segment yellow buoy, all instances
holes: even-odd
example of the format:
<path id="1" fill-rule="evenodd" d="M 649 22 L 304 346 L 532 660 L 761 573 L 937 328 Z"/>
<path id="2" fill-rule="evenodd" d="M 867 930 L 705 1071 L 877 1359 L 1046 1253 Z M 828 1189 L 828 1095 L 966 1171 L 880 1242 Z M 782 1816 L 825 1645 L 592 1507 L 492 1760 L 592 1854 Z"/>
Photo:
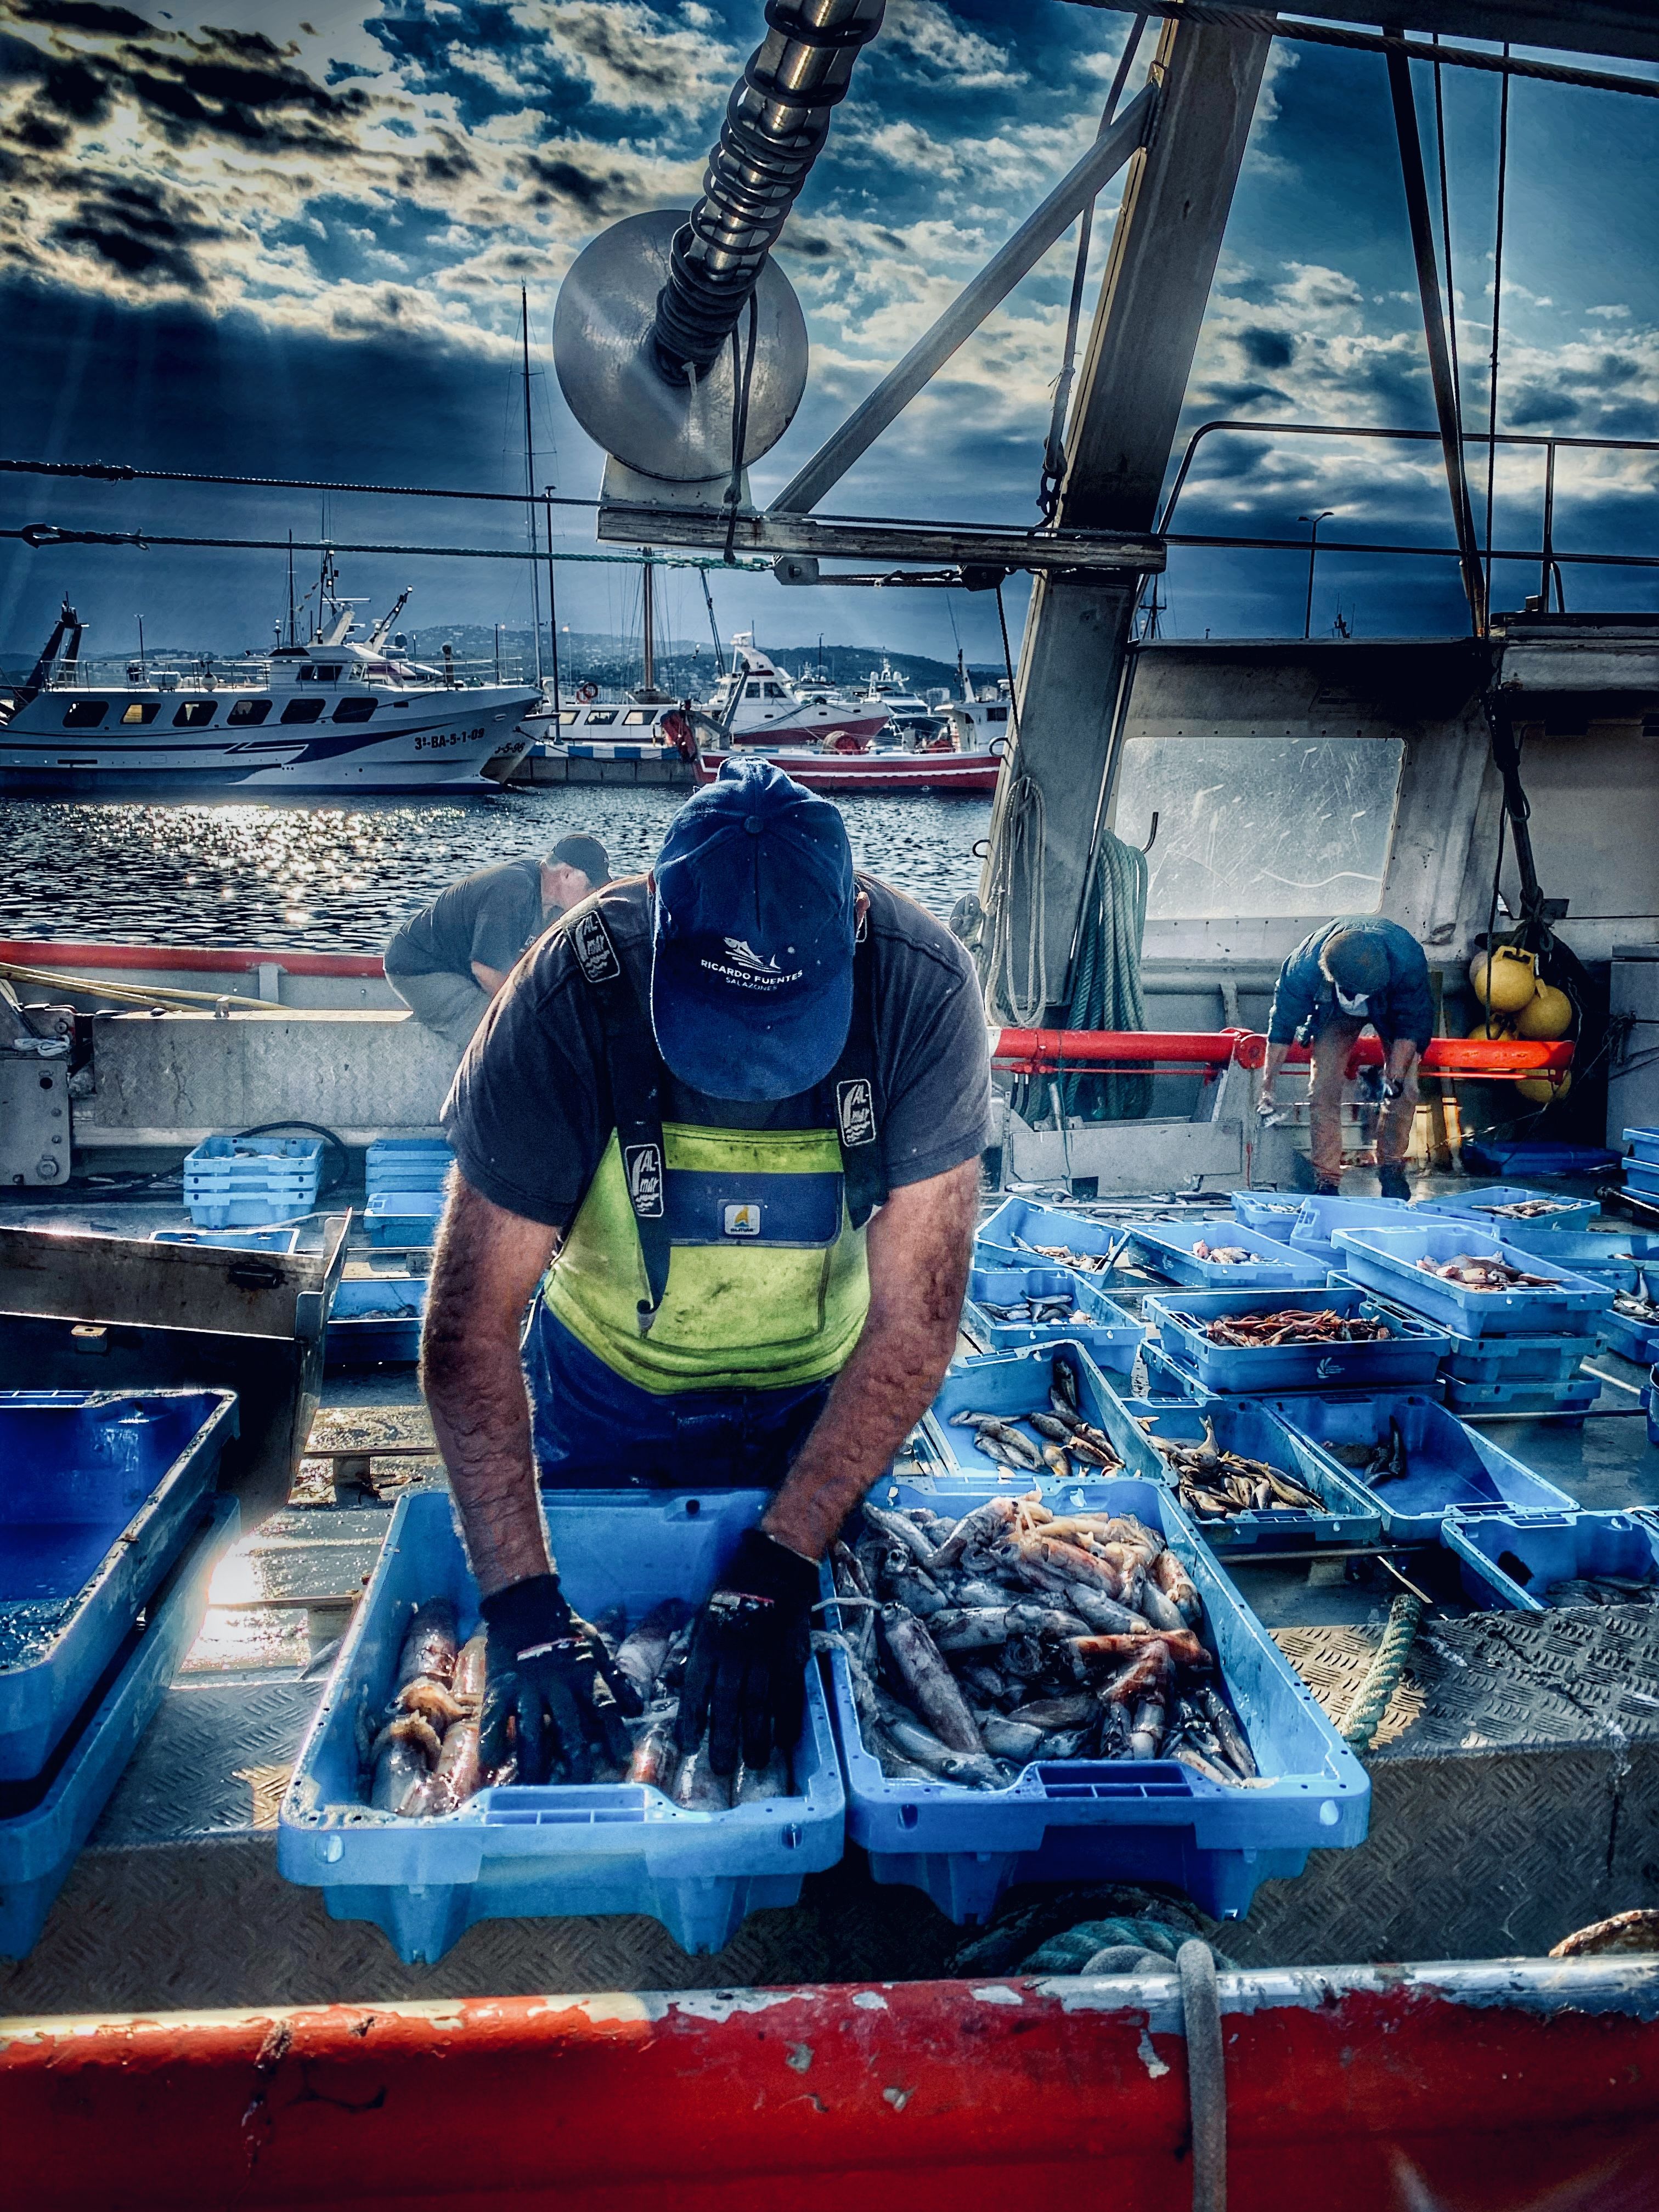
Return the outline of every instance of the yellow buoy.
<path id="1" fill-rule="evenodd" d="M 1514 1041 L 1516 1036 L 1516 1029 L 1510 1023 L 1500 1020 L 1492 1023 L 1489 1028 L 1486 1019 L 1483 1018 L 1467 1032 L 1468 1038 L 1472 1041 L 1494 1042 L 1498 1041 Z"/>
<path id="2" fill-rule="evenodd" d="M 1563 1071 L 1559 1073 L 1547 1073 L 1518 1079 L 1513 1086 L 1518 1096 L 1534 1104 L 1543 1105 L 1565 1097 L 1571 1088 L 1571 1072 Z"/>
<path id="3" fill-rule="evenodd" d="M 1520 1038 L 1536 1041 L 1553 1040 L 1565 1036 L 1571 1026 L 1572 1006 L 1565 993 L 1548 984 L 1540 983 L 1535 996 L 1522 1007 L 1515 1019 L 1515 1031 Z"/>
<path id="4" fill-rule="evenodd" d="M 1478 955 L 1468 969 L 1470 985 L 1479 1002 L 1500 1013 L 1516 1013 L 1530 1001 L 1539 988 L 1534 955 L 1516 947 L 1499 946 L 1489 956 L 1484 953 Z"/>

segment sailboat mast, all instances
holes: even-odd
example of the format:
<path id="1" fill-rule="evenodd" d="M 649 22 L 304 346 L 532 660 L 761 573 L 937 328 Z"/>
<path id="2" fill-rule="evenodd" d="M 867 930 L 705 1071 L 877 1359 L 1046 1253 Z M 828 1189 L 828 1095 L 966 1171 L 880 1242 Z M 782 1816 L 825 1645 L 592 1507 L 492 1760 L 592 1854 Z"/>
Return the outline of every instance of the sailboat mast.
<path id="1" fill-rule="evenodd" d="M 535 681 L 539 692 L 543 679 L 538 535 L 535 500 L 536 491 L 528 336 L 527 289 L 521 284 L 521 320 L 523 400 L 527 520 L 532 605 L 532 639 Z"/>
<path id="2" fill-rule="evenodd" d="M 642 584 L 642 632 L 643 689 L 648 696 L 655 688 L 654 659 L 654 600 L 653 548 L 647 546 L 643 550 Z"/>

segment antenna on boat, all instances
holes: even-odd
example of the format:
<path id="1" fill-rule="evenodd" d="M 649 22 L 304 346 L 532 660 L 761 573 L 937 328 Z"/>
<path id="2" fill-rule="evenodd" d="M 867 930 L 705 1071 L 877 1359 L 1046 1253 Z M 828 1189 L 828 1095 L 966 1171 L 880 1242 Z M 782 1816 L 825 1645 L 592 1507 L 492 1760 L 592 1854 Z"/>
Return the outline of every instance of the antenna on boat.
<path id="1" fill-rule="evenodd" d="M 533 673 L 539 695 L 543 677 L 540 632 L 540 608 L 538 532 L 536 517 L 533 435 L 531 397 L 531 375 L 528 342 L 527 289 L 521 283 L 521 342 L 526 478 L 528 498 L 526 505 L 532 605 Z"/>
<path id="2" fill-rule="evenodd" d="M 296 623 L 292 528 L 288 532 L 287 577 L 288 591 L 287 646 L 292 649 L 296 644 L 295 629 Z"/>
<path id="3" fill-rule="evenodd" d="M 643 691 L 648 695 L 654 690 L 654 559 L 653 549 L 647 546 L 643 549 L 641 575 L 642 599 L 641 605 L 642 629 Z"/>
<path id="4" fill-rule="evenodd" d="M 143 616 L 141 612 L 136 617 L 137 629 L 140 676 L 141 684 L 147 681 Z"/>

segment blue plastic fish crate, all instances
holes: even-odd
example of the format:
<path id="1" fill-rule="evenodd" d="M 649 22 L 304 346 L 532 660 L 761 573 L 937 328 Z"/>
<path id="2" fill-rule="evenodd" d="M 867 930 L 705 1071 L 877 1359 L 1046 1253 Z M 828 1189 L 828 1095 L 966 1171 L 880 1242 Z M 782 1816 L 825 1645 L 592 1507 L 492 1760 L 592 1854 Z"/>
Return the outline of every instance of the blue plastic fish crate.
<path id="1" fill-rule="evenodd" d="M 1598 1326 L 1601 1340 L 1618 1354 L 1645 1367 L 1659 1358 L 1659 1322 L 1644 1323 L 1613 1310 L 1600 1317 Z"/>
<path id="2" fill-rule="evenodd" d="M 216 1480 L 224 1446 L 237 1433 L 237 1401 L 229 1391 L 177 1389 L 141 1393 L 0 1392 L 0 1782 L 24 1779 L 40 1774 L 131 1627 L 144 1597 L 181 1550 Z"/>
<path id="3" fill-rule="evenodd" d="M 199 1230 L 219 1231 L 295 1222 L 303 1219 L 314 1210 L 317 1193 L 313 1186 L 308 1194 L 299 1190 L 274 1191 L 255 1195 L 239 1195 L 232 1199 L 208 1198 L 185 1193 L 186 1205 L 192 1222 Z"/>
<path id="4" fill-rule="evenodd" d="M 1638 1164 L 1659 1168 L 1659 1127 L 1626 1127 L 1622 1133 L 1623 1141 L 1631 1147 L 1631 1158 Z"/>
<path id="5" fill-rule="evenodd" d="M 1544 1142 L 1506 1142 L 1465 1139 L 1459 1155 L 1462 1165 L 1471 1172 L 1508 1179 L 1601 1175 L 1618 1165 L 1620 1156 L 1608 1149 Z"/>
<path id="6" fill-rule="evenodd" d="M 917 1432 L 934 1479 L 941 1487 L 964 1486 L 982 1493 L 1018 1493 L 1054 1479 L 1042 1465 L 1030 1470 L 1006 1468 L 981 1450 L 971 1427 L 952 1425 L 952 1417 L 961 1412 L 989 1413 L 1016 1424 L 1032 1411 L 1047 1412 L 1054 1359 L 1063 1357 L 1077 1378 L 1081 1414 L 1105 1430 L 1105 1408 L 1118 1402 L 1107 1380 L 1082 1346 L 1071 1338 L 985 1358 L 949 1372 Z M 1035 1431 L 1021 1431 L 1034 1447 L 1041 1443 Z"/>
<path id="7" fill-rule="evenodd" d="M 1467 1384 L 1516 1384 L 1537 1389 L 1564 1383 L 1576 1377 L 1582 1359 L 1595 1353 L 1598 1335 L 1553 1333 L 1482 1337 L 1451 1336 L 1443 1366 L 1444 1376 Z"/>
<path id="8" fill-rule="evenodd" d="M 319 1138 L 242 1137 L 214 1134 L 186 1155 L 183 1170 L 186 1185 L 254 1188 L 309 1179 L 313 1189 L 320 1179 L 323 1140 Z"/>
<path id="9" fill-rule="evenodd" d="M 1442 1521 L 1451 1510 L 1474 1516 L 1493 1512 L 1574 1510 L 1577 1501 L 1462 1422 L 1439 1404 L 1420 1393 L 1368 1398 L 1279 1397 L 1266 1401 L 1279 1418 L 1332 1460 L 1349 1483 L 1375 1502 L 1386 1535 L 1405 1542 L 1437 1542 Z M 1393 1422 L 1398 1422 L 1406 1449 L 1406 1477 L 1374 1487 L 1339 1454 L 1345 1447 L 1370 1450 L 1389 1441 Z"/>
<path id="10" fill-rule="evenodd" d="M 1285 1242 L 1301 1210 L 1301 1195 L 1296 1192 L 1235 1190 L 1230 1195 L 1233 1214 L 1243 1225 Z"/>
<path id="11" fill-rule="evenodd" d="M 0 1957 L 23 1959 L 38 1939 L 53 1902 L 202 1625 L 212 1569 L 237 1532 L 239 1516 L 234 1499 L 216 1498 L 186 1534 L 187 1547 L 164 1582 L 147 1594 L 143 1629 L 131 1625 L 46 1770 L 30 1781 L 0 1783 Z"/>
<path id="12" fill-rule="evenodd" d="M 380 1192 L 367 1200 L 363 1218 L 368 1240 L 372 1246 L 404 1249 L 432 1245 L 445 1202 L 441 1191 L 421 1192 Z"/>
<path id="13" fill-rule="evenodd" d="M 380 1364 L 410 1364 L 417 1358 L 428 1284 L 427 1277 L 348 1277 L 338 1283 L 330 1308 L 325 1347 L 325 1365 L 331 1370 Z"/>
<path id="14" fill-rule="evenodd" d="M 1342 1265 L 1334 1241 L 1337 1229 L 1408 1224 L 1413 1211 L 1407 1201 L 1370 1198 L 1346 1198 L 1338 1195 L 1310 1195 L 1304 1200 L 1298 1214 L 1285 1239 L 1291 1249 L 1334 1270 Z"/>
<path id="15" fill-rule="evenodd" d="M 1474 1416 L 1540 1415 L 1576 1424 L 1582 1422 L 1601 1393 L 1602 1384 L 1598 1377 L 1588 1376 L 1544 1385 L 1519 1382 L 1499 1383 L 1466 1382 L 1453 1377 L 1446 1380 L 1446 1402 L 1453 1411 Z"/>
<path id="16" fill-rule="evenodd" d="M 1650 1164 L 1633 1158 L 1625 1163 L 1623 1180 L 1626 1189 L 1643 1198 L 1659 1200 L 1659 1164 Z"/>
<path id="17" fill-rule="evenodd" d="M 1608 1282 L 1615 1291 L 1634 1291 L 1643 1266 L 1659 1265 L 1659 1235 L 1625 1229 L 1617 1231 L 1556 1230 L 1528 1222 L 1505 1224 L 1504 1242 L 1522 1251 L 1593 1279 Z"/>
<path id="18" fill-rule="evenodd" d="M 286 1256 L 293 1254 L 298 1243 L 299 1229 L 291 1226 L 280 1228 L 227 1230 L 213 1232 L 199 1231 L 160 1230 L 151 1232 L 150 1242 L 222 1249 L 252 1250 Z"/>
<path id="19" fill-rule="evenodd" d="M 1477 1609 L 1540 1612 L 1552 1609 L 1550 1587 L 1567 1579 L 1607 1575 L 1639 1580 L 1659 1575 L 1659 1529 L 1645 1513 L 1579 1510 L 1546 1514 L 1497 1514 L 1472 1518 L 1454 1512 L 1444 1522 L 1442 1542 L 1457 1558 L 1464 1593 Z"/>
<path id="20" fill-rule="evenodd" d="M 1188 1514 L 1206 1541 L 1217 1550 L 1243 1556 L 1255 1550 L 1332 1543 L 1362 1546 L 1376 1542 L 1382 1533 L 1376 1500 L 1259 1401 L 1212 1397 L 1200 1402 L 1122 1401 L 1101 1423 L 1124 1457 L 1126 1468 L 1176 1488 L 1140 1423 L 1151 1419 L 1158 1435 L 1175 1443 L 1203 1443 L 1207 1422 L 1218 1446 L 1276 1466 L 1310 1487 L 1329 1508 L 1322 1514 L 1295 1510 L 1239 1513 L 1218 1521 Z"/>
<path id="21" fill-rule="evenodd" d="M 1598 1200 L 1565 1198 L 1560 1194 L 1520 1186 L 1503 1184 L 1477 1188 L 1466 1193 L 1448 1193 L 1420 1201 L 1417 1212 L 1446 1213 L 1480 1220 L 1496 1233 L 1507 1236 L 1514 1227 L 1582 1231 L 1601 1213 Z M 1523 1223 L 1497 1217 L 1493 1210 L 1503 1206 L 1540 1200 L 1558 1210 Z"/>
<path id="22" fill-rule="evenodd" d="M 1341 1283 L 1313 1291 L 1169 1293 L 1146 1298 L 1143 1310 L 1165 1354 L 1211 1391 L 1257 1395 L 1297 1389 L 1352 1389 L 1365 1385 L 1395 1389 L 1433 1378 L 1449 1341 L 1445 1334 L 1419 1320 L 1385 1309 L 1366 1291 Z M 1393 1332 L 1387 1340 L 1351 1344 L 1242 1347 L 1215 1344 L 1204 1333 L 1205 1325 L 1221 1317 L 1282 1310 L 1334 1311 L 1346 1319 L 1381 1320 Z M 1200 1326 L 1188 1327 L 1182 1316 L 1189 1316 Z"/>
<path id="23" fill-rule="evenodd" d="M 805 1875 L 835 1865 L 842 1853 L 845 1802 L 823 1686 L 809 1669 L 806 1723 L 794 1757 L 795 1795 L 712 1813 L 679 1808 L 655 1788 L 629 1784 L 489 1788 L 441 1819 L 407 1819 L 371 1810 L 357 1742 L 359 1726 L 383 1714 L 414 1606 L 437 1595 L 453 1600 L 464 1634 L 477 1623 L 477 1597 L 447 1494 L 424 1492 L 399 1500 L 380 1560 L 303 1747 L 279 1816 L 278 1869 L 293 1882 L 320 1887 L 331 1917 L 374 1922 L 406 1963 L 437 1960 L 472 1923 L 487 1918 L 641 1913 L 659 1920 L 689 1954 L 719 1951 L 752 1911 L 794 1904 Z M 704 1595 L 768 1500 L 762 1491 L 662 1496 L 630 1492 L 542 1493 L 551 1547 L 572 1601 L 590 1617 L 620 1601 L 632 1618 L 667 1598 Z"/>
<path id="24" fill-rule="evenodd" d="M 1078 1254 L 1103 1256 L 1119 1247 L 1127 1249 L 1125 1225 L 1061 1209 L 1038 1206 L 1019 1197 L 1010 1197 L 981 1224 L 975 1237 L 975 1264 L 985 1267 L 1040 1267 L 1062 1264 L 1048 1260 L 1034 1248 L 1042 1245 L 1062 1246 Z M 1111 1276 L 1085 1270 L 1090 1280 L 1110 1281 Z"/>
<path id="25" fill-rule="evenodd" d="M 1083 1343 L 1103 1369 L 1128 1376 L 1146 1332 L 1143 1326 L 1077 1273 L 1060 1267 L 988 1268 L 975 1267 L 970 1273 L 963 1320 L 971 1333 L 997 1352 L 1065 1339 Z M 987 1305 L 1008 1306 L 1026 1297 L 1063 1296 L 1073 1301 L 1075 1311 L 1069 1320 L 1048 1325 L 998 1322 L 986 1310 Z"/>
<path id="26" fill-rule="evenodd" d="M 1650 1444 L 1659 1448 L 1659 1364 L 1650 1370 L 1648 1382 L 1644 1390 L 1642 1402 L 1645 1410 L 1648 1437 Z"/>
<path id="27" fill-rule="evenodd" d="M 1351 1847 L 1364 1840 L 1370 1790 L 1366 1774 L 1161 1483 L 1105 1477 L 1060 1488 L 1066 1508 L 1133 1515 L 1162 1533 L 1197 1585 L 1204 1607 L 1203 1639 L 1215 1656 L 1224 1689 L 1243 1723 L 1263 1780 L 1253 1788 L 1213 1784 L 1176 1761 L 1034 1763 L 1002 1790 L 976 1790 L 943 1782 L 889 1779 L 862 1742 L 844 1656 L 833 1652 L 830 1663 L 837 1729 L 847 1779 L 847 1834 L 866 1850 L 874 1881 L 921 1888 L 949 1918 L 959 1923 L 988 1920 L 1004 1891 L 1014 1882 L 1154 1882 L 1176 1887 L 1215 1918 L 1242 1917 L 1261 1881 L 1300 1875 L 1312 1847 Z M 873 1493 L 883 1504 L 965 1512 L 996 1491 L 960 1492 L 884 1482 Z"/>
<path id="28" fill-rule="evenodd" d="M 1150 1340 L 1142 1347 L 1141 1360 L 1146 1380 L 1146 1397 L 1149 1402 L 1167 1399 L 1201 1403 L 1216 1395 Z"/>
<path id="29" fill-rule="evenodd" d="M 444 1139 L 433 1138 L 381 1139 L 370 1145 L 365 1156 L 365 1187 L 370 1199 L 380 1192 L 441 1190 L 454 1159 L 453 1151 Z"/>
<path id="30" fill-rule="evenodd" d="M 1148 1255 L 1158 1268 L 1177 1282 L 1212 1289 L 1286 1289 L 1318 1286 L 1328 1273 L 1326 1265 L 1259 1232 L 1224 1220 L 1203 1224 L 1164 1224 L 1137 1225 L 1133 1233 L 1133 1249 Z M 1252 1256 L 1243 1263 L 1226 1264 L 1196 1257 L 1193 1248 L 1198 1243 L 1244 1249 Z"/>
<path id="31" fill-rule="evenodd" d="M 1336 1240 L 1346 1273 L 1461 1336 L 1476 1336 L 1567 1331 L 1581 1316 L 1608 1310 L 1613 1295 L 1610 1286 L 1573 1273 L 1533 1253 L 1522 1252 L 1482 1228 L 1449 1220 L 1444 1225 L 1415 1224 L 1401 1229 L 1339 1231 Z M 1416 1263 L 1423 1257 L 1443 1262 L 1461 1254 L 1494 1258 L 1549 1279 L 1547 1287 L 1479 1291 L 1424 1273 Z"/>

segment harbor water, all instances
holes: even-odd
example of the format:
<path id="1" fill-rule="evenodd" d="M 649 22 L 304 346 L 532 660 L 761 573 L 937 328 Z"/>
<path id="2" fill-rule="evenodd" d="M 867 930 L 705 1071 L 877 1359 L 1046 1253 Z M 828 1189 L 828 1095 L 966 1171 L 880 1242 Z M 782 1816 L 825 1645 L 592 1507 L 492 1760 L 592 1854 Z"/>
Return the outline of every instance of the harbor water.
<path id="1" fill-rule="evenodd" d="M 376 953 L 398 923 L 460 877 L 497 860 L 545 851 L 561 835 L 579 830 L 604 839 L 617 876 L 641 872 L 652 863 L 682 796 L 672 791 L 569 787 L 447 799 L 295 804 L 11 801 L 0 805 L 0 936 L 86 942 L 246 945 Z M 908 795 L 860 797 L 842 802 L 856 862 L 945 918 L 957 898 L 977 887 L 980 863 L 972 848 L 989 830 L 990 799 Z"/>

